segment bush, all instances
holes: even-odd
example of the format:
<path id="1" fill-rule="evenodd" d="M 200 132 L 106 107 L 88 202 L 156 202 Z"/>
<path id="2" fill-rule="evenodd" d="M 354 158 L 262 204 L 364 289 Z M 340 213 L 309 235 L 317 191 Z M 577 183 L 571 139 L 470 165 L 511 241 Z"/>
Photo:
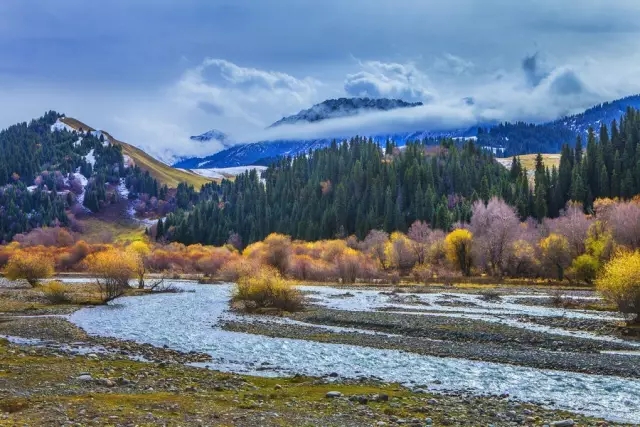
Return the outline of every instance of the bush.
<path id="1" fill-rule="evenodd" d="M 62 283 L 58 281 L 53 281 L 41 286 L 45 297 L 50 303 L 55 304 L 63 304 L 71 302 L 71 298 L 68 294 L 68 290 L 66 286 Z"/>
<path id="2" fill-rule="evenodd" d="M 588 254 L 583 254 L 576 258 L 573 262 L 568 272 L 568 275 L 571 279 L 591 285 L 596 278 L 600 265 L 597 259 Z"/>
<path id="3" fill-rule="evenodd" d="M 9 280 L 25 279 L 32 287 L 38 286 L 40 280 L 50 277 L 54 274 L 54 263 L 52 259 L 42 254 L 24 251 L 17 251 L 12 255 L 7 264 L 6 269 L 6 275 Z"/>
<path id="4" fill-rule="evenodd" d="M 248 311 L 254 311 L 260 309 L 276 309 L 290 312 L 302 310 L 303 306 L 302 294 L 289 282 L 283 278 L 275 268 L 269 267 L 262 267 L 255 273 L 242 276 L 238 281 L 236 287 L 232 300 L 237 303 L 242 303 L 244 309 Z"/>
<path id="5" fill-rule="evenodd" d="M 599 291 L 608 299 L 616 304 L 619 310 L 637 323 L 640 323 L 640 251 L 633 252 L 620 252 L 608 263 L 604 266 L 604 270 L 596 283 Z"/>

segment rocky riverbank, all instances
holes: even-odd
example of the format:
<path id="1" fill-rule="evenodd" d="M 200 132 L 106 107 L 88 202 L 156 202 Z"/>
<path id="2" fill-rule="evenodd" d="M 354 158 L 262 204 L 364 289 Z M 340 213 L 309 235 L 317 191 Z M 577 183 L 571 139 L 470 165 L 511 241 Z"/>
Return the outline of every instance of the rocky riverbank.
<path id="1" fill-rule="evenodd" d="M 597 419 L 531 404 L 516 402 L 507 395 L 478 397 L 464 392 L 434 393 L 427 383 L 411 390 L 371 378 L 349 380 L 332 374 L 324 378 L 265 378 L 221 373 L 189 365 L 206 366 L 212 357 L 203 353 L 187 353 L 130 341 L 91 336 L 66 320 L 65 316 L 47 316 L 73 312 L 79 305 L 54 306 L 39 298 L 37 291 L 6 287 L 2 289 L 3 307 L 12 309 L 0 316 L 0 335 L 22 338 L 0 339 L 0 425 L 84 426 L 88 425 L 139 426 L 196 426 L 219 425 L 255 426 L 392 426 L 401 425 L 424 426 L 434 425 L 467 426 L 483 425 L 506 426 L 574 425 L 589 426 L 617 425 Z M 463 358 L 464 346 L 492 353 L 503 347 L 510 349 L 499 354 L 526 352 L 526 345 L 514 335 L 499 332 L 502 325 L 496 325 L 496 329 L 479 329 L 475 339 L 470 330 L 479 326 L 472 323 L 460 328 L 419 322 L 402 316 L 395 324 L 390 319 L 399 315 L 388 313 L 374 313 L 378 318 L 355 321 L 362 312 L 349 321 L 350 315 L 333 310 L 315 310 L 293 316 L 300 321 L 359 327 L 393 333 L 380 335 L 329 331 L 319 326 L 275 324 L 265 316 L 258 323 L 228 322 L 225 327 L 251 333 L 332 342 L 343 342 L 370 347 L 383 346 L 418 352 L 431 346 L 440 349 L 442 355 L 453 354 Z M 583 356 L 596 356 L 597 348 L 578 341 L 569 340 L 559 344 L 559 354 L 565 354 L 567 349 L 581 349 Z M 447 327 L 455 340 L 449 349 L 437 336 L 445 339 Z M 488 351 L 486 345 L 498 336 L 504 337 Z M 415 331 L 433 329 L 441 332 L 408 334 L 411 328 Z M 536 345 L 545 346 L 544 340 L 528 334 Z M 619 375 L 627 376 L 626 365 L 617 371 Z M 556 353 L 550 343 L 544 353 Z M 38 316 L 32 317 L 36 305 Z"/>

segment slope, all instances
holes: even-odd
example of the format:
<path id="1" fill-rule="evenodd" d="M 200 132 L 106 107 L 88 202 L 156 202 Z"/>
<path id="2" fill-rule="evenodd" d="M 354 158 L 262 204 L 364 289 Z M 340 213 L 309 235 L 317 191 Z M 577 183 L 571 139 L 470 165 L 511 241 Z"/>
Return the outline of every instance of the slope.
<path id="1" fill-rule="evenodd" d="M 148 171 L 151 176 L 156 179 L 162 184 L 166 184 L 169 188 L 176 188 L 180 182 L 184 182 L 194 186 L 197 190 L 212 180 L 188 171 L 176 169 L 159 161 L 137 147 L 116 139 L 105 131 L 101 131 L 105 136 L 112 143 L 121 145 L 123 154 L 129 157 L 142 169 Z M 95 129 L 74 118 L 66 117 L 59 120 L 76 130 L 80 129 L 94 131 Z"/>

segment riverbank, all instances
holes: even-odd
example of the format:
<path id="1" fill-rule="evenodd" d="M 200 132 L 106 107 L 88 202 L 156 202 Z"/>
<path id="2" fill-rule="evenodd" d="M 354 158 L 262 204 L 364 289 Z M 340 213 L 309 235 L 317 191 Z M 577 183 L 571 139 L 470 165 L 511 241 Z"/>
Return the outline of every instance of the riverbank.
<path id="1" fill-rule="evenodd" d="M 268 378 L 223 373 L 186 365 L 192 363 L 202 366 L 220 364 L 208 353 L 179 351 L 172 348 L 89 334 L 68 321 L 66 317 L 33 317 L 32 307 L 1 315 L 0 335 L 19 336 L 31 340 L 16 340 L 20 345 L 0 340 L 0 417 L 0 425 L 196 425 L 281 426 L 488 425 L 501 426 L 542 425 L 571 418 L 577 426 L 618 425 L 603 420 L 531 404 L 517 402 L 505 394 L 480 397 L 464 390 L 445 394 L 429 383 L 409 389 L 376 379 L 369 375 L 353 379 L 332 372 L 321 378 L 293 377 Z M 175 298 L 202 299 L 197 294 L 180 294 L 130 298 L 126 301 L 145 301 L 144 307 L 157 302 L 162 307 Z M 39 315 L 71 313 L 82 307 L 72 305 L 54 306 L 40 301 L 36 311 Z M 333 310 L 318 309 L 293 316 L 297 321 L 316 322 Z M 310 330 L 304 340 L 313 340 L 312 333 L 325 336 L 328 342 L 351 339 L 351 334 Z M 4 287 L 1 298 L 31 304 L 24 292 Z M 594 354 L 599 348 L 568 339 L 563 349 L 577 349 L 584 345 L 584 354 Z M 94 310 L 116 317 L 127 307 L 101 307 L 82 311 L 89 314 Z M 464 328 L 439 331 L 444 339 L 452 339 Z M 266 363 L 252 367 L 253 371 L 272 372 L 275 367 Z M 390 342 L 395 339 L 382 323 L 379 330 L 390 336 L 379 335 Z M 376 347 L 375 342 L 361 341 L 351 343 L 368 348 Z M 280 331 L 267 317 L 261 317 L 273 331 Z M 159 316 L 157 326 L 176 320 Z M 378 312 L 389 319 L 399 317 L 396 313 Z M 424 324 L 424 330 L 435 329 L 433 324 Z M 362 327 L 363 313 L 359 313 L 360 325 L 350 325 Z M 467 340 L 460 348 L 474 344 Z M 418 339 L 408 335 L 405 342 Z M 210 301 L 205 301 L 203 307 L 211 307 Z M 478 329 L 480 336 L 489 332 Z M 201 308 L 190 304 L 195 311 Z M 202 329 L 209 327 L 203 321 Z M 249 331 L 262 334 L 267 331 Z"/>

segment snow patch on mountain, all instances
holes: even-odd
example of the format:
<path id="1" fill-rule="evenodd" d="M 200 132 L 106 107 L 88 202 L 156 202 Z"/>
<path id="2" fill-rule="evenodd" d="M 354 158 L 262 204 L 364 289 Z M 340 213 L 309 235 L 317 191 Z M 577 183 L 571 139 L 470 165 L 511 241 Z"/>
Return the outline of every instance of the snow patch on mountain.
<path id="1" fill-rule="evenodd" d="M 94 153 L 95 150 L 94 149 L 90 149 L 92 150 L 85 156 L 85 160 L 93 167 L 95 166 L 96 160 Z"/>
<path id="2" fill-rule="evenodd" d="M 220 179 L 227 178 L 231 176 L 237 176 L 242 174 L 248 171 L 255 170 L 260 174 L 260 173 L 268 168 L 265 166 L 241 166 L 239 167 L 216 168 L 200 169 L 192 169 L 191 171 L 202 176 L 209 178 L 216 179 Z"/>
<path id="3" fill-rule="evenodd" d="M 64 123 L 59 119 L 52 125 L 51 126 L 51 132 L 62 131 L 74 132 L 75 130 L 70 126 Z"/>

